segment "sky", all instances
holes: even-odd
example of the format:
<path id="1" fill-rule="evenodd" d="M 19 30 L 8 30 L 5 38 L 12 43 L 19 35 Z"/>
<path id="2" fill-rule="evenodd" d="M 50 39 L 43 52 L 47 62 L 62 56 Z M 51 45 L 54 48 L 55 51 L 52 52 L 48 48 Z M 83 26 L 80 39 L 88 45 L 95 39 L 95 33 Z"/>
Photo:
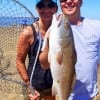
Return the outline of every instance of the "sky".
<path id="1" fill-rule="evenodd" d="M 100 19 L 100 0 L 83 0 L 83 4 L 81 8 L 81 15 L 87 18 L 96 19 Z M 35 16 L 37 17 L 38 15 L 35 8 L 36 0 L 18 0 L 27 7 L 34 15 Z M 57 11 L 60 12 L 60 11 L 61 10 Z M 58 0 L 58 1 L 59 1 L 60 0 Z"/>

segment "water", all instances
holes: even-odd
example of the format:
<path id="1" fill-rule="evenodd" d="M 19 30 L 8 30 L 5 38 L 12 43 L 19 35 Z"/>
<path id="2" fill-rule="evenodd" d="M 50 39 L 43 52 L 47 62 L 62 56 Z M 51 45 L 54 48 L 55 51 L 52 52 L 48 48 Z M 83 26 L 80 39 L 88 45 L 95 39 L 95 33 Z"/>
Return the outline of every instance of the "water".
<path id="1" fill-rule="evenodd" d="M 35 19 L 31 17 L 0 17 L 0 27 L 3 27 L 13 25 L 28 25 L 33 23 Z"/>

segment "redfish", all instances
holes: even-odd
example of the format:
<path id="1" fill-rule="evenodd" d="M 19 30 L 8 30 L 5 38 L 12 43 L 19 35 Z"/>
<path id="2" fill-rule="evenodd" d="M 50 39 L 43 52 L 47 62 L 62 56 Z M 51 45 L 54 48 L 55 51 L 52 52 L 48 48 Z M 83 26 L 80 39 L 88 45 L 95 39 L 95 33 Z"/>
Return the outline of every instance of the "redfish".
<path id="1" fill-rule="evenodd" d="M 73 35 L 68 19 L 66 15 L 61 14 L 57 18 L 55 14 L 53 17 L 50 33 L 49 36 L 49 51 L 48 58 L 50 65 L 50 67 L 53 79 L 52 94 L 53 95 L 57 95 L 59 99 L 57 100 L 67 100 L 71 91 L 72 87 L 72 85 L 74 73 L 75 59 L 76 59 L 75 52 L 74 42 Z"/>

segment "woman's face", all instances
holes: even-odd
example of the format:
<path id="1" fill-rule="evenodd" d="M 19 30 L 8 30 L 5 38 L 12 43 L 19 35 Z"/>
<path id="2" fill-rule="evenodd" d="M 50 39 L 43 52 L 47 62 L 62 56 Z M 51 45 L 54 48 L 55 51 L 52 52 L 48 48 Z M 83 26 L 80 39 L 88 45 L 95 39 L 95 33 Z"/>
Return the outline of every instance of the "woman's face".
<path id="1" fill-rule="evenodd" d="M 46 5 L 42 5 L 38 7 L 37 8 L 38 13 L 40 18 L 45 21 L 49 21 L 53 19 L 52 18 L 53 14 L 57 11 L 57 7 L 53 5 L 49 4 L 51 5 L 47 4 Z"/>
<path id="2" fill-rule="evenodd" d="M 82 0 L 60 0 L 61 8 L 64 14 L 68 15 L 69 16 L 73 16 L 75 14 L 79 14 L 80 12 L 80 8 L 82 4 Z"/>

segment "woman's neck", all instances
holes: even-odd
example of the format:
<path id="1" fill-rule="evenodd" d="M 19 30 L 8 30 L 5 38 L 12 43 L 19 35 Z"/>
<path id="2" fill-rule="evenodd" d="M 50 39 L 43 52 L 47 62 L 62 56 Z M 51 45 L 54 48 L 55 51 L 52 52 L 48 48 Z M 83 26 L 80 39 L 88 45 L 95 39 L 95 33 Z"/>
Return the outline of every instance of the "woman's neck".
<path id="1" fill-rule="evenodd" d="M 40 30 L 42 30 L 46 32 L 50 25 L 51 25 L 51 21 L 44 21 L 40 19 L 39 18 L 39 22 Z"/>
<path id="2" fill-rule="evenodd" d="M 44 37 L 46 33 L 46 32 L 51 24 L 51 21 L 44 21 L 40 19 L 39 20 L 39 31 L 40 31 L 43 38 L 44 38 Z"/>

